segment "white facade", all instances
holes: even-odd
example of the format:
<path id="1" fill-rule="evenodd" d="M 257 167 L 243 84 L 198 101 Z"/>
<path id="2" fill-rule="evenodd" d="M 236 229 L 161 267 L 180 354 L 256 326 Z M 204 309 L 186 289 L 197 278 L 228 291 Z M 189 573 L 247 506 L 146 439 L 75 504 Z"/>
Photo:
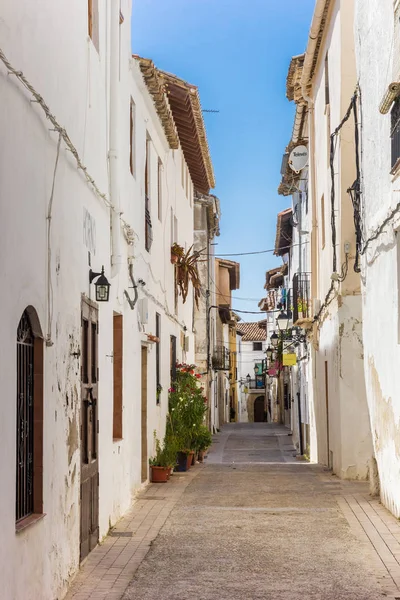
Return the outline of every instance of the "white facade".
<path id="1" fill-rule="evenodd" d="M 400 460 L 399 456 L 400 382 L 398 375 L 398 365 L 400 357 L 399 330 L 399 242 L 397 233 L 400 225 L 399 213 L 395 213 L 376 240 L 370 242 L 362 259 L 364 360 L 367 394 L 375 453 L 378 469 L 382 502 L 398 517 L 400 516 Z M 399 170 L 392 170 L 391 157 L 391 142 L 392 128 L 396 127 L 390 112 L 393 106 L 388 106 L 387 114 L 381 114 L 379 108 L 391 82 L 398 82 L 400 77 L 399 60 L 400 37 L 399 22 L 399 3 L 391 0 L 365 0 L 356 2 L 355 27 L 357 74 L 360 86 L 362 109 L 360 113 L 362 121 L 361 133 L 362 161 L 362 195 L 365 243 L 397 206 L 399 201 Z"/>
<path id="2" fill-rule="evenodd" d="M 333 167 L 335 175 L 335 190 L 334 207 L 331 206 L 330 134 L 340 125 L 348 108 L 356 86 L 353 27 L 354 9 L 353 0 L 344 3 L 337 1 L 331 4 L 312 82 L 312 115 L 309 126 L 310 138 L 311 172 L 310 200 L 313 221 L 318 225 L 313 232 L 312 248 L 315 258 L 311 269 L 315 283 L 314 292 L 322 307 L 331 284 L 332 271 L 345 274 L 344 281 L 334 285 L 333 299 L 320 316 L 314 329 L 314 409 L 317 437 L 317 460 L 330 466 L 337 475 L 344 478 L 367 478 L 372 454 L 372 445 L 363 368 L 362 313 L 359 276 L 353 271 L 355 246 L 351 201 L 347 191 L 355 180 L 354 124 L 349 120 L 344 124 L 336 138 Z M 335 216 L 337 266 L 333 266 L 332 209 Z M 349 244 L 349 256 L 346 258 L 346 244 Z M 309 63 L 311 57 L 306 54 L 305 64 Z"/>
<path id="3" fill-rule="evenodd" d="M 240 361 L 238 361 L 238 378 L 240 383 L 239 390 L 240 403 L 241 407 L 238 417 L 239 422 L 254 422 L 254 403 L 256 399 L 261 396 L 264 398 L 264 410 L 268 409 L 265 402 L 266 395 L 265 383 L 261 384 L 261 377 L 257 388 L 256 377 L 256 369 L 258 365 L 262 365 L 266 358 L 266 340 L 260 340 L 260 335 L 254 336 L 257 339 L 251 340 L 252 335 L 247 328 L 258 328 L 257 323 L 239 323 L 238 327 L 240 342 L 239 341 L 240 353 Z M 262 373 L 262 367 L 257 372 L 260 376 Z"/>
<path id="4" fill-rule="evenodd" d="M 131 1 L 121 0 L 122 23 L 112 2 L 99 0 L 95 43 L 88 37 L 87 2 L 43 2 L 40 11 L 32 4 L 17 5 L 9 0 L 4 0 L 0 25 L 1 50 L 18 72 L 22 71 L 66 132 L 99 191 L 109 197 L 115 211 L 92 188 L 61 139 L 52 202 L 51 198 L 57 151 L 58 134 L 28 90 L 0 63 L 1 132 L 2 136 L 0 194 L 1 209 L 0 272 L 8 293 L 3 297 L 0 327 L 3 334 L 0 367 L 3 401 L 0 405 L 1 447 L 8 459 L 0 467 L 3 492 L 0 496 L 2 543 L 0 554 L 0 581 L 3 597 L 15 600 L 51 600 L 61 596 L 79 565 L 80 525 L 81 419 L 81 296 L 93 299 L 95 285 L 89 286 L 89 268 L 99 272 L 102 265 L 111 284 L 110 301 L 99 305 L 98 364 L 99 375 L 98 392 L 99 535 L 100 540 L 128 507 L 142 483 L 141 468 L 153 451 L 153 430 L 163 437 L 170 382 L 170 336 L 177 338 L 177 361 L 194 362 L 193 301 L 191 290 L 184 306 L 180 297 L 175 307 L 174 268 L 170 262 L 170 246 L 174 240 L 187 249 L 193 244 L 193 184 L 182 185 L 181 173 L 187 169 L 181 149 L 172 151 L 136 60 L 131 57 Z M 43 337 L 48 342 L 44 349 L 43 434 L 43 518 L 16 534 L 15 516 L 16 380 L 16 331 L 21 316 L 28 305 L 35 308 Z M 113 440 L 113 315 L 123 315 L 123 404 L 122 439 Z M 148 150 L 149 196 L 153 238 L 150 253 L 145 248 L 145 169 L 146 141 Z M 160 403 L 156 401 L 156 344 L 149 342 L 147 334 L 156 334 L 156 312 L 161 318 L 160 349 Z M 142 379 L 147 385 L 147 454 L 142 456 L 142 414 L 141 395 Z M 133 101 L 132 174 L 130 167 L 130 102 Z M 130 268 L 140 296 L 132 310 L 127 298 L 136 299 Z M 52 203 L 50 244 L 47 245 L 47 218 Z M 144 347 L 148 363 L 144 379 L 141 364 Z"/>

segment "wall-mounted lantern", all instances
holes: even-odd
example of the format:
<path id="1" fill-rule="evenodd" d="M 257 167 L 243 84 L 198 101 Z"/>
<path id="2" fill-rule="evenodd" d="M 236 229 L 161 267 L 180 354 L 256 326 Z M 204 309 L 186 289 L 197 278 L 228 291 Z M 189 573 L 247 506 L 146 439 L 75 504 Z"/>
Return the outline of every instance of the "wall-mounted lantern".
<path id="1" fill-rule="evenodd" d="M 96 297 L 96 302 L 109 302 L 109 297 L 110 285 L 107 279 L 104 274 L 104 267 L 103 265 L 101 273 L 93 272 L 90 268 L 89 275 L 89 283 L 91 284 L 94 279 L 98 278 L 95 283 Z"/>

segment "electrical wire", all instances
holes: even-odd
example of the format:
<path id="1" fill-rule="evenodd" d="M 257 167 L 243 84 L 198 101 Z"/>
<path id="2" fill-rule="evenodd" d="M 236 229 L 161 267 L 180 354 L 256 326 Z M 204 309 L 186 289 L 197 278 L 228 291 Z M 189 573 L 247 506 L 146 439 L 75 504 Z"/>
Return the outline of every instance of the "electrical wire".
<path id="1" fill-rule="evenodd" d="M 215 258 L 218 258 L 232 256 L 241 256 L 254 255 L 268 253 L 275 252 L 275 248 L 271 249 L 269 249 L 258 251 L 247 252 L 237 253 L 225 253 L 216 255 Z M 302 245 L 308 244 L 308 242 L 304 242 L 301 244 L 293 244 L 280 248 L 280 250 L 289 249 L 297 246 Z"/>
<path id="2" fill-rule="evenodd" d="M 105 205 L 112 211 L 117 212 L 107 195 L 100 190 L 94 178 L 90 175 L 77 150 L 69 137 L 65 128 L 61 126 L 41 95 L 36 90 L 24 75 L 22 71 L 15 69 L 5 55 L 0 47 L 0 59 L 7 69 L 9 75 L 14 75 L 30 93 L 34 99 L 30 101 L 39 105 L 57 133 L 61 136 L 68 150 L 74 158 L 78 169 L 82 172 L 87 182 L 97 197 L 102 200 Z M 133 232 L 133 228 L 123 219 L 121 213 L 117 213 L 125 230 L 127 239 L 129 239 L 129 233 Z"/>

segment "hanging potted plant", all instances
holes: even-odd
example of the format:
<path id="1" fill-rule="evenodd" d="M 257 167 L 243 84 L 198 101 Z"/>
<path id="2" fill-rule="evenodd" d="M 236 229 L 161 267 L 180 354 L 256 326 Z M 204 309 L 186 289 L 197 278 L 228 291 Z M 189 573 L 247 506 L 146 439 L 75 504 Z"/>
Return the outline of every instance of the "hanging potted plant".
<path id="1" fill-rule="evenodd" d="M 177 263 L 177 272 L 176 283 L 179 293 L 182 297 L 183 303 L 187 302 L 186 301 L 189 289 L 189 283 L 191 282 L 193 286 L 194 296 L 197 308 L 200 296 L 201 284 L 200 278 L 197 265 L 197 261 L 199 257 L 199 252 L 194 252 L 191 254 L 193 246 L 191 246 L 187 252 L 180 257 Z"/>
<path id="2" fill-rule="evenodd" d="M 171 248 L 171 263 L 173 264 L 177 264 L 180 258 L 184 256 L 185 252 L 183 247 L 176 243 L 174 243 Z"/>

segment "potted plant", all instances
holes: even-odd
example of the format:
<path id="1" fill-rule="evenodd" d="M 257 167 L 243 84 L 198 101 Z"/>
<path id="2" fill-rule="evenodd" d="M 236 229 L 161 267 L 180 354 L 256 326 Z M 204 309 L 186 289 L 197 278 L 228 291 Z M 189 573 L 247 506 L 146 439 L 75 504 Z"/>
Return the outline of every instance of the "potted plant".
<path id="1" fill-rule="evenodd" d="M 212 434 L 206 426 L 202 424 L 199 427 L 196 433 L 196 448 L 199 462 L 203 462 L 206 451 L 211 445 L 212 441 Z"/>
<path id="2" fill-rule="evenodd" d="M 186 301 L 189 289 L 189 284 L 191 281 L 193 288 L 195 301 L 197 308 L 201 292 L 201 283 L 197 265 L 197 261 L 200 254 L 196 251 L 191 254 L 193 246 L 191 246 L 187 252 L 180 256 L 177 262 L 177 272 L 176 283 L 179 293 L 182 297 L 183 304 Z"/>
<path id="3" fill-rule="evenodd" d="M 184 248 L 178 244 L 174 243 L 171 248 L 171 263 L 173 264 L 177 264 L 180 258 L 184 256 Z"/>
<path id="4" fill-rule="evenodd" d="M 203 394 L 203 390 L 199 382 L 199 375 L 195 375 L 195 365 L 177 364 L 176 380 L 169 392 L 169 411 L 167 429 L 169 435 L 173 434 L 176 441 L 177 459 L 178 461 L 177 470 L 182 471 L 187 471 L 193 461 L 196 450 L 197 452 L 196 439 L 196 433 L 199 427 L 203 422 L 207 407 L 207 403 Z"/>
<path id="5" fill-rule="evenodd" d="M 162 447 L 161 444 L 156 435 L 156 431 L 154 431 L 155 451 L 155 455 L 149 459 L 150 469 L 150 478 L 152 483 L 163 483 L 168 481 L 169 475 L 169 469 L 165 444 L 165 442 Z"/>

